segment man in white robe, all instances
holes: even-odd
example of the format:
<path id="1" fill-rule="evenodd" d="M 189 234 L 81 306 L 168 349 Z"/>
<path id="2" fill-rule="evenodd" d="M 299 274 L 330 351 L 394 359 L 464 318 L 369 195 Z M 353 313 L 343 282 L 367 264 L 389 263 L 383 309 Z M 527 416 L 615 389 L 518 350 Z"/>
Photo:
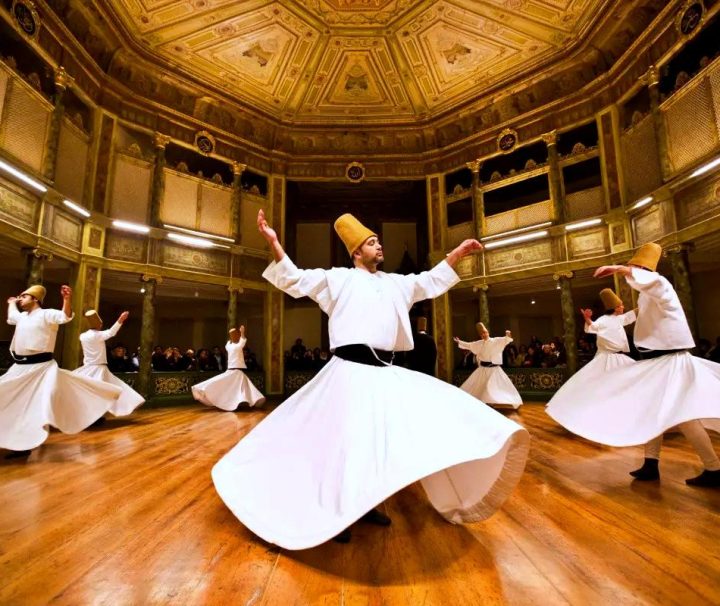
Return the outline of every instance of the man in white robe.
<path id="1" fill-rule="evenodd" d="M 300 270 L 291 262 L 260 210 L 257 223 L 275 258 L 263 276 L 292 297 L 310 296 L 329 317 L 330 349 L 336 354 L 317 376 L 270 414 L 215 465 L 212 473 L 215 487 L 225 503 L 246 527 L 267 541 L 288 549 L 306 549 L 335 537 L 343 543 L 350 539 L 349 525 L 359 519 L 386 526 L 391 520 L 374 507 L 408 484 L 420 479 L 433 506 L 450 522 L 463 523 L 487 518 L 504 502 L 522 475 L 530 443 L 525 429 L 456 388 L 427 375 L 391 365 L 395 351 L 409 351 L 413 346 L 408 311 L 415 302 L 442 294 L 459 280 L 452 267 L 464 256 L 481 248 L 477 240 L 466 240 L 431 271 L 409 276 L 384 273 L 376 269 L 384 257 L 377 235 L 346 214 L 334 226 L 352 258 L 355 268 Z"/>
<path id="2" fill-rule="evenodd" d="M 456 337 L 454 339 L 460 349 L 470 351 L 475 355 L 478 367 L 459 388 L 485 403 L 492 404 L 509 405 L 516 409 L 522 405 L 522 398 L 514 385 L 502 368 L 502 358 L 504 349 L 513 341 L 510 330 L 506 330 L 504 337 L 491 338 L 487 329 L 481 321 L 475 325 L 481 339 L 471 342 L 465 342 Z"/>
<path id="3" fill-rule="evenodd" d="M 106 330 L 102 330 L 103 322 L 96 310 L 92 309 L 85 312 L 85 319 L 90 329 L 81 334 L 79 338 L 83 349 L 83 365 L 75 370 L 74 374 L 106 382 L 121 387 L 122 394 L 109 410 L 114 416 L 124 416 L 129 415 L 145 401 L 142 395 L 137 392 L 129 385 L 115 376 L 108 368 L 107 361 L 107 349 L 106 342 L 116 336 L 122 326 L 129 316 L 129 311 L 122 312 L 112 327 Z"/>
<path id="4" fill-rule="evenodd" d="M 61 286 L 63 310 L 43 309 L 41 305 L 47 291 L 42 285 L 34 285 L 19 295 L 8 299 L 8 324 L 16 326 L 10 349 L 15 363 L 0 379 L 0 447 L 14 451 L 10 457 L 28 456 L 31 449 L 47 440 L 49 424 L 66 433 L 78 433 L 101 417 L 114 404 L 121 392 L 120 388 L 87 378 L 79 377 L 59 368 L 53 357 L 58 327 L 72 320 L 71 301 L 72 292 L 69 286 Z"/>
<path id="5" fill-rule="evenodd" d="M 642 358 L 640 362 L 615 369 L 605 382 L 586 394 L 585 413 L 574 419 L 568 429 L 589 439 L 612 446 L 626 446 L 645 444 L 645 461 L 642 467 L 630 473 L 638 480 L 659 480 L 658 464 L 663 433 L 673 427 L 678 426 L 701 458 L 704 468 L 700 475 L 686 480 L 688 485 L 715 487 L 720 486 L 720 462 L 704 426 L 720 430 L 720 365 L 691 355 L 688 350 L 695 346 L 682 306 L 672 285 L 655 270 L 663 250 L 656 243 L 642 245 L 627 265 L 602 266 L 595 271 L 595 277 L 606 277 L 617 273 L 623 275 L 630 286 L 639 292 L 637 319 L 634 331 L 635 344 Z"/>

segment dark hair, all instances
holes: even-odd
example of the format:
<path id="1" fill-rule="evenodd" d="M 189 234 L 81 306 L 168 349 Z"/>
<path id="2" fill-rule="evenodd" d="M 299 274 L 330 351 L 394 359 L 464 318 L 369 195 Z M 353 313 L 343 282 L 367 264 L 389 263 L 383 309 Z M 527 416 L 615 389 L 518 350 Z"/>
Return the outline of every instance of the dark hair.
<path id="1" fill-rule="evenodd" d="M 613 315 L 615 312 L 615 308 L 611 308 L 613 309 L 609 309 L 605 310 L 604 315 Z"/>

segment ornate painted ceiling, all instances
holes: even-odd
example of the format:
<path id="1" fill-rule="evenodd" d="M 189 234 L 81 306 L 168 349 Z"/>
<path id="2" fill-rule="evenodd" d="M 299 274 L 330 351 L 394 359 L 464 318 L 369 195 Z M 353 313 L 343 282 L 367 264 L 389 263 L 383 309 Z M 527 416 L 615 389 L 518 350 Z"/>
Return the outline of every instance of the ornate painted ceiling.
<path id="1" fill-rule="evenodd" d="M 207 86 L 209 92 L 218 92 L 288 124 L 377 123 L 411 124 L 461 108 L 519 79 L 527 79 L 586 39 L 594 23 L 618 3 L 614 0 L 307 0 L 95 0 L 95 5 L 142 53 Z"/>

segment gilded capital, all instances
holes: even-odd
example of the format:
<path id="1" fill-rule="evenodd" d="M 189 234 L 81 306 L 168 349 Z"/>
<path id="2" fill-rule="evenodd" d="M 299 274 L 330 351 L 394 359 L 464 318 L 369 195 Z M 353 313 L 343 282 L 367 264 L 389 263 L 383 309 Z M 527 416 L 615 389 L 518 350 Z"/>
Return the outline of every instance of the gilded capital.
<path id="1" fill-rule="evenodd" d="M 651 65 L 648 70 L 641 79 L 649 86 L 657 86 L 660 80 L 658 68 L 654 65 Z"/>
<path id="2" fill-rule="evenodd" d="M 574 277 L 574 273 L 572 271 L 568 271 L 566 272 L 562 272 L 554 273 L 553 276 L 553 280 L 558 281 L 560 281 L 562 278 L 571 279 Z"/>
<path id="3" fill-rule="evenodd" d="M 481 168 L 483 163 L 481 160 L 477 159 L 476 160 L 469 162 L 466 163 L 467 168 L 470 169 L 473 174 L 478 174 Z"/>
<path id="4" fill-rule="evenodd" d="M 150 274 L 142 274 L 141 277 L 141 281 L 144 282 L 149 282 L 153 281 L 157 284 L 161 284 L 163 280 L 162 276 L 158 275 Z"/>
<path id="5" fill-rule="evenodd" d="M 547 133 L 541 135 L 542 140 L 549 146 L 557 144 L 558 137 L 556 129 Z"/>
<path id="6" fill-rule="evenodd" d="M 43 250 L 38 247 L 30 249 L 28 248 L 22 249 L 26 254 L 31 255 L 38 259 L 44 259 L 48 261 L 52 261 L 54 257 L 52 252 L 47 251 Z"/>
<path id="7" fill-rule="evenodd" d="M 232 169 L 233 175 L 241 175 L 247 168 L 247 166 L 248 165 L 233 161 L 232 165 Z"/>
<path id="8" fill-rule="evenodd" d="M 154 135 L 153 141 L 156 148 L 163 149 L 170 143 L 172 137 L 156 132 Z"/>
<path id="9" fill-rule="evenodd" d="M 489 286 L 486 284 L 481 284 L 473 287 L 473 292 L 477 292 L 476 293 L 481 291 L 486 292 L 489 290 Z"/>

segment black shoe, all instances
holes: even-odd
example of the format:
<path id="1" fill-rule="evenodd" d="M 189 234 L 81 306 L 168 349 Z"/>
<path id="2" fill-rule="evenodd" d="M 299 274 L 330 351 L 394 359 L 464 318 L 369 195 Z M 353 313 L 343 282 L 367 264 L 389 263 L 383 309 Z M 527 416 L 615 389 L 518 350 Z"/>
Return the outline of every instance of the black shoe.
<path id="1" fill-rule="evenodd" d="M 25 458 L 29 457 L 32 451 L 30 450 L 24 450 L 20 451 L 12 451 L 5 455 L 4 459 L 9 460 L 16 459 Z"/>
<path id="2" fill-rule="evenodd" d="M 345 544 L 349 543 L 351 539 L 351 532 L 350 528 L 347 528 L 341 532 L 333 538 L 333 541 L 340 543 Z"/>
<path id="3" fill-rule="evenodd" d="M 629 473 L 638 481 L 656 481 L 660 479 L 658 467 L 659 459 L 645 458 L 643 466 L 640 468 Z"/>
<path id="4" fill-rule="evenodd" d="M 704 469 L 702 473 L 698 476 L 685 480 L 686 484 L 693 486 L 706 487 L 720 487 L 720 470 L 716 470 L 712 471 Z"/>
<path id="5" fill-rule="evenodd" d="M 386 527 L 391 525 L 391 519 L 376 508 L 373 508 L 361 517 L 361 520 L 367 522 L 377 525 Z"/>

